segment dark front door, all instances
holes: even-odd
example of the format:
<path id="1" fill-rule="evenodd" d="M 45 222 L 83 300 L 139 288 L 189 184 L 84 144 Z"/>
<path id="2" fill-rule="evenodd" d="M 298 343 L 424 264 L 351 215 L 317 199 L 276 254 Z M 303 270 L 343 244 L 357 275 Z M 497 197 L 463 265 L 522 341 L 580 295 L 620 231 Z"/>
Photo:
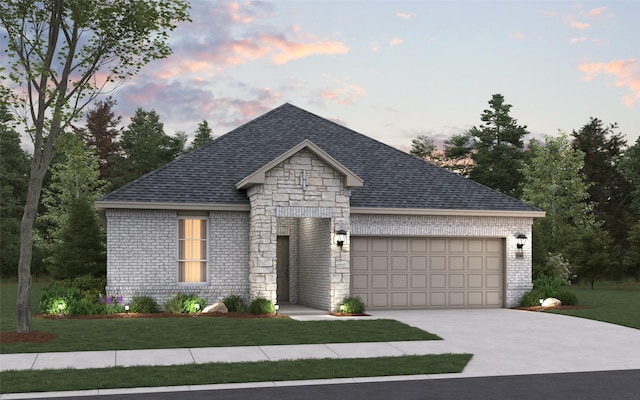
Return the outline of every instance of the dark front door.
<path id="1" fill-rule="evenodd" d="M 278 302 L 289 302 L 289 236 L 277 236 L 277 296 Z"/>

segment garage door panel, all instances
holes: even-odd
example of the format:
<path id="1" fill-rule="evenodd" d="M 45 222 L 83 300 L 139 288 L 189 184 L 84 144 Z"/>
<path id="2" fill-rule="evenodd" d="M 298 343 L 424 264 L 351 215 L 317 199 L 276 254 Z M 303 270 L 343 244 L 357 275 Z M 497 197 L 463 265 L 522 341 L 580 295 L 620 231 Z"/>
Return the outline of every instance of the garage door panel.
<path id="1" fill-rule="evenodd" d="M 375 238 L 353 237 L 351 251 L 352 272 L 351 279 L 352 294 L 361 296 L 368 309 L 437 308 L 461 308 L 502 307 L 504 302 L 503 239 L 465 238 Z"/>

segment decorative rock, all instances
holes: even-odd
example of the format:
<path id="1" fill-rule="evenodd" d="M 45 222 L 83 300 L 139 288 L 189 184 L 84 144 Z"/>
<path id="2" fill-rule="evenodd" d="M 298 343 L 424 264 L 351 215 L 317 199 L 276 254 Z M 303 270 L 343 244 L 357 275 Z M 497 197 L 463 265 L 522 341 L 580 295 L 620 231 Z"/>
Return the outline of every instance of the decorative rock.
<path id="1" fill-rule="evenodd" d="M 208 306 L 203 309 L 202 313 L 216 312 L 221 313 L 228 313 L 228 309 L 227 308 L 223 302 L 217 302 L 213 304 Z"/>
<path id="2" fill-rule="evenodd" d="M 561 301 L 559 299 L 550 297 L 544 300 L 541 305 L 543 308 L 550 307 L 557 307 L 562 305 Z"/>

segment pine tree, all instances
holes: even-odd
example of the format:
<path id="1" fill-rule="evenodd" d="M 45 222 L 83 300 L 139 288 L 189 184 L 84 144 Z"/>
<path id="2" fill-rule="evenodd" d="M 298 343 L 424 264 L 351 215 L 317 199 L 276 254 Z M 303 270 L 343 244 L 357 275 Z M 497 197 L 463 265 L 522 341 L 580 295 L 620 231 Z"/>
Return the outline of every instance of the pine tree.
<path id="1" fill-rule="evenodd" d="M 198 126 L 195 132 L 195 136 L 193 141 L 188 151 L 192 151 L 214 140 L 215 136 L 212 136 L 212 130 L 209 126 L 207 121 L 203 120 Z"/>

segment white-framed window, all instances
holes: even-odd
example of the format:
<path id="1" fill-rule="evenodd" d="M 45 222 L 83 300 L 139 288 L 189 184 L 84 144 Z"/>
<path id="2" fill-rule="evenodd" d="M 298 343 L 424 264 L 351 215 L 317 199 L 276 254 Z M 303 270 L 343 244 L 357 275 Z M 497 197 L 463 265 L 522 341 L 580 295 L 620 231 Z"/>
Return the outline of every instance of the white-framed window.
<path id="1" fill-rule="evenodd" d="M 207 281 L 207 219 L 194 217 L 178 218 L 178 283 L 203 283 Z"/>

